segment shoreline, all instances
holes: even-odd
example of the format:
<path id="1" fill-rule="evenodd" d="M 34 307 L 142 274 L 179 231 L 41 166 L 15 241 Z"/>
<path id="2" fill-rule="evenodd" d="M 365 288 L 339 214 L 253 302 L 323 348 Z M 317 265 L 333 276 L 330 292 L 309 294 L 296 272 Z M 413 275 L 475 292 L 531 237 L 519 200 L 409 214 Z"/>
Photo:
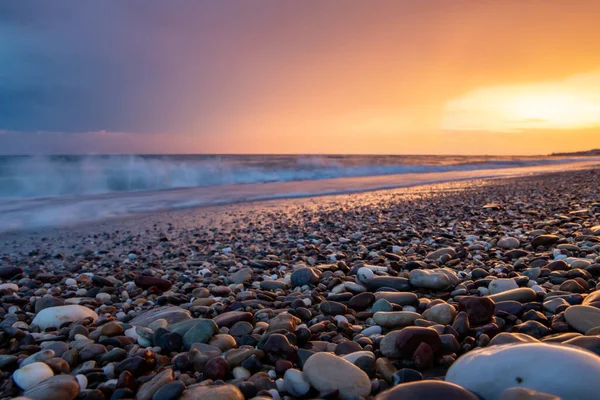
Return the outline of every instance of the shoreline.
<path id="1" fill-rule="evenodd" d="M 32 199 L 0 202 L 0 220 L 5 221 L 0 228 L 0 232 L 14 232 L 41 229 L 45 227 L 67 227 L 79 224 L 91 224 L 101 223 L 106 220 L 127 218 L 132 215 L 141 215 L 175 210 L 285 199 L 317 197 L 397 189 L 456 182 L 496 178 L 501 179 L 559 171 L 574 170 L 596 167 L 600 165 L 598 161 L 580 161 L 566 164 L 444 172 L 410 173 L 395 175 L 384 175 L 284 182 L 240 184 L 151 191 L 129 192 L 93 195 Z"/>
<path id="2" fill-rule="evenodd" d="M 5 364 L 2 398 L 21 395 L 19 372 L 28 356 L 51 365 L 66 378 L 38 383 L 46 390 L 75 390 L 73 374 L 85 380 L 84 391 L 95 398 L 116 393 L 127 397 L 154 395 L 166 384 L 175 393 L 186 398 L 312 398 L 330 396 L 373 398 L 400 391 L 407 398 L 442 378 L 457 385 L 434 386 L 435 398 L 447 398 L 453 390 L 470 400 L 474 393 L 489 400 L 515 385 L 515 377 L 543 382 L 533 390 L 565 396 L 576 389 L 582 398 L 600 390 L 594 379 L 572 384 L 583 372 L 574 366 L 585 365 L 593 374 L 600 373 L 600 188 L 600 168 L 497 179 L 483 179 L 341 195 L 268 201 L 155 213 L 75 227 L 1 236 L 0 261 L 2 326 L 13 347 L 0 346 L 0 360 Z M 551 377 L 528 365 L 526 371 L 518 368 L 521 353 L 507 357 L 506 352 L 526 342 L 530 356 L 549 365 L 569 362 L 573 369 Z M 505 380 L 485 383 L 488 376 L 497 376 L 509 361 L 515 366 Z M 423 381 L 415 390 L 409 381 Z M 552 346 L 548 343 L 565 343 L 571 346 Z M 484 363 L 487 374 L 477 373 Z"/>

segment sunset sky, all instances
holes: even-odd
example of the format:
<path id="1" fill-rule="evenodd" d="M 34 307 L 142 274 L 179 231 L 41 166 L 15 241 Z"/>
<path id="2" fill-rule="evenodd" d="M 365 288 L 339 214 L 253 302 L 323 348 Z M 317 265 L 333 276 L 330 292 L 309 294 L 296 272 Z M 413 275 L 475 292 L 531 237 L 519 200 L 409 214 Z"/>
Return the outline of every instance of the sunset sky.
<path id="1" fill-rule="evenodd" d="M 120 0 L 98 1 L 0 1 L 0 153 L 345 153 L 426 154 L 539 154 L 600 148 L 600 0 L 425 0 L 419 1 L 289 0 L 184 1 Z"/>

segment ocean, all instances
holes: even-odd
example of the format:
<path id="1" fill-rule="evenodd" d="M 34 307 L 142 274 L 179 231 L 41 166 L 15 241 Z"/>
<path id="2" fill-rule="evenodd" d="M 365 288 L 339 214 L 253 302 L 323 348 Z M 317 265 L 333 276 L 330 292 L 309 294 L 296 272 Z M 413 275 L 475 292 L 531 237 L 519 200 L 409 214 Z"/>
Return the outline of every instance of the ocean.
<path id="1" fill-rule="evenodd" d="M 600 162 L 600 157 L 540 157 L 376 155 L 95 155 L 91 156 L 0 156 L 0 232 L 71 224 L 145 212 L 280 198 L 345 193 L 456 180 L 511 175 L 561 169 L 568 165 Z"/>

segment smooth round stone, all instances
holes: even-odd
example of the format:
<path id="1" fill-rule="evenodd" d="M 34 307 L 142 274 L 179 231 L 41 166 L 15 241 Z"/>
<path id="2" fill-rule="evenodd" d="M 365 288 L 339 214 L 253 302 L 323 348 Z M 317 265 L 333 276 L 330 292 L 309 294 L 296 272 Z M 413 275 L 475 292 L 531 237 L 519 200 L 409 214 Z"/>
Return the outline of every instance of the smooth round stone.
<path id="1" fill-rule="evenodd" d="M 384 299 L 379 299 L 372 305 L 371 310 L 372 313 L 383 312 L 389 312 L 393 310 L 393 306 L 388 300 Z"/>
<path id="2" fill-rule="evenodd" d="M 369 378 L 366 373 L 356 366 L 340 357 L 334 355 L 330 353 L 321 352 L 313 355 L 305 362 L 303 369 L 303 373 L 306 380 L 312 387 L 321 392 L 331 392 L 338 391 L 340 398 L 347 399 L 357 397 L 367 397 L 371 391 L 371 383 Z"/>
<path id="3" fill-rule="evenodd" d="M 110 301 L 111 299 L 111 295 L 108 293 L 99 293 L 96 295 L 96 299 L 101 303 L 105 303 Z"/>
<path id="4" fill-rule="evenodd" d="M 504 292 L 510 290 L 517 289 L 518 285 L 514 279 L 497 279 L 491 281 L 488 286 L 489 291 L 492 295 Z"/>
<path id="5" fill-rule="evenodd" d="M 82 320 L 89 317 L 95 322 L 98 317 L 97 313 L 86 307 L 78 305 L 64 305 L 66 306 L 61 306 L 46 308 L 40 311 L 35 317 L 31 323 L 37 325 L 43 330 L 52 327 L 58 328 L 63 324 Z"/>
<path id="6" fill-rule="evenodd" d="M 389 390 L 383 392 L 376 396 L 374 400 L 429 400 L 433 399 L 454 400 L 480 400 L 476 395 L 457 385 L 443 381 L 429 380 L 419 381 L 400 384 Z"/>
<path id="7" fill-rule="evenodd" d="M 445 325 L 452 323 L 457 312 L 454 306 L 446 303 L 441 303 L 433 306 L 427 309 L 422 315 L 422 317 L 429 321 L 432 321 L 440 324 Z"/>
<path id="8" fill-rule="evenodd" d="M 446 380 L 461 386 L 488 400 L 498 400 L 505 390 L 516 386 L 552 394 L 565 399 L 594 399 L 600 391 L 600 357 L 587 351 L 568 346 L 538 343 L 496 346 L 474 350 L 460 357 L 448 370 Z M 543 366 L 543 371 L 531 366 Z"/>
<path id="9" fill-rule="evenodd" d="M 379 301 L 383 299 L 386 300 L 390 303 L 397 304 L 401 306 L 412 305 L 418 302 L 418 297 L 416 294 L 407 292 L 375 292 L 374 294 L 377 301 Z"/>
<path id="10" fill-rule="evenodd" d="M 12 377 L 15 383 L 24 390 L 27 390 L 35 386 L 41 382 L 54 376 L 52 369 L 46 364 L 42 362 L 34 362 L 16 370 L 13 374 Z"/>
<path id="11" fill-rule="evenodd" d="M 421 318 L 421 315 L 415 312 L 400 311 L 390 312 L 378 312 L 373 315 L 373 319 L 377 325 L 386 328 L 392 328 L 405 326 L 414 325 L 415 320 Z"/>
<path id="12" fill-rule="evenodd" d="M 136 396 L 136 400 L 151 400 L 154 394 L 162 387 L 170 382 L 174 381 L 174 374 L 172 369 L 166 369 L 161 372 L 157 374 L 151 379 L 143 384 L 139 389 Z"/>
<path id="13" fill-rule="evenodd" d="M 72 400 L 76 398 L 80 391 L 80 385 L 75 377 L 68 375 L 58 375 L 49 378 L 24 392 L 22 396 L 34 400 L 52 400 L 56 399 L 67 400 Z"/>
<path id="14" fill-rule="evenodd" d="M 386 357 L 391 358 L 400 358 L 404 357 L 408 358 L 412 357 L 415 351 L 421 343 L 425 343 L 430 346 L 434 353 L 438 351 L 442 348 L 441 340 L 438 332 L 434 329 L 426 327 L 407 327 L 401 330 L 389 332 L 381 341 L 380 346 L 381 353 Z"/>
<path id="15" fill-rule="evenodd" d="M 409 279 L 412 286 L 436 290 L 444 290 L 456 286 L 460 280 L 454 271 L 448 268 L 439 268 L 430 270 L 414 269 L 409 272 Z"/>
<path id="16" fill-rule="evenodd" d="M 565 319 L 567 323 L 578 331 L 584 333 L 593 328 L 600 326 L 600 309 L 594 307 L 582 305 L 576 305 L 567 308 L 564 314 Z"/>
<path id="17" fill-rule="evenodd" d="M 449 255 L 451 257 L 455 257 L 456 253 L 455 249 L 450 247 L 445 247 L 447 248 L 442 248 L 429 253 L 426 255 L 426 259 L 433 260 L 437 260 L 441 257 L 445 255 Z"/>
<path id="18" fill-rule="evenodd" d="M 375 277 L 374 273 L 371 269 L 364 267 L 360 267 L 362 268 L 359 268 L 356 275 L 357 279 L 357 283 L 365 283 L 369 281 Z"/>
<path id="19" fill-rule="evenodd" d="M 513 344 L 534 343 L 538 343 L 539 340 L 529 335 L 521 333 L 515 333 L 501 332 L 492 338 L 488 345 L 489 346 L 498 345 Z"/>
<path id="20" fill-rule="evenodd" d="M 497 243 L 498 247 L 502 248 L 503 249 L 515 249 L 520 247 L 520 242 L 517 238 L 511 237 L 505 237 L 500 239 Z"/>
<path id="21" fill-rule="evenodd" d="M 519 288 L 515 289 L 509 290 L 503 292 L 488 296 L 492 300 L 496 303 L 503 301 L 511 301 L 509 300 L 517 301 L 521 303 L 525 303 L 535 301 L 537 294 L 533 289 L 529 288 Z"/>
<path id="22" fill-rule="evenodd" d="M 306 267 L 303 267 L 296 269 L 292 272 L 291 277 L 291 281 L 292 287 L 310 285 L 318 283 L 319 279 L 319 275 L 314 268 Z"/>
<path id="23" fill-rule="evenodd" d="M 382 333 L 382 329 L 380 326 L 376 325 L 369 327 L 361 331 L 361 334 L 365 336 L 377 335 Z"/>
<path id="24" fill-rule="evenodd" d="M 209 319 L 199 319 L 183 336 L 183 344 L 185 349 L 189 349 L 194 343 L 208 343 L 209 341 L 216 332 L 218 332 L 218 328 L 214 321 Z"/>
<path id="25" fill-rule="evenodd" d="M 236 386 L 229 384 L 208 386 L 200 384 L 190 386 L 184 390 L 179 400 L 195 400 L 199 399 L 212 400 L 243 400 L 246 398 Z"/>
<path id="26" fill-rule="evenodd" d="M 138 326 L 147 327 L 155 321 L 159 319 L 165 319 L 169 325 L 178 323 L 185 321 L 190 320 L 191 316 L 190 312 L 179 307 L 175 306 L 167 306 L 151 309 L 143 312 L 139 314 L 128 323 L 134 326 Z"/>
<path id="27" fill-rule="evenodd" d="M 597 290 L 591 293 L 583 300 L 582 305 L 592 306 L 593 307 L 600 308 L 600 290 Z"/>
<path id="28" fill-rule="evenodd" d="M 301 397 L 306 395 L 310 389 L 310 384 L 305 380 L 304 375 L 301 371 L 292 368 L 287 370 L 284 375 L 284 387 L 287 393 L 295 397 Z"/>

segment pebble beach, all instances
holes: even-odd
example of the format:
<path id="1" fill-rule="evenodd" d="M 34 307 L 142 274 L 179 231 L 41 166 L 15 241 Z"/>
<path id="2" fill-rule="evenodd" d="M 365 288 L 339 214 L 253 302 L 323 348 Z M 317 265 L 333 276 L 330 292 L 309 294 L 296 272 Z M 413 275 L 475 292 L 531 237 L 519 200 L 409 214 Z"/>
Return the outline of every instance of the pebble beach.
<path id="1" fill-rule="evenodd" d="M 234 399 L 348 399 L 543 400 L 596 399 L 600 394 L 600 167 L 512 178 L 475 180 L 344 195 L 269 201 L 155 213 L 65 228 L 2 234 L 0 238 L 0 398 L 117 400 Z"/>

